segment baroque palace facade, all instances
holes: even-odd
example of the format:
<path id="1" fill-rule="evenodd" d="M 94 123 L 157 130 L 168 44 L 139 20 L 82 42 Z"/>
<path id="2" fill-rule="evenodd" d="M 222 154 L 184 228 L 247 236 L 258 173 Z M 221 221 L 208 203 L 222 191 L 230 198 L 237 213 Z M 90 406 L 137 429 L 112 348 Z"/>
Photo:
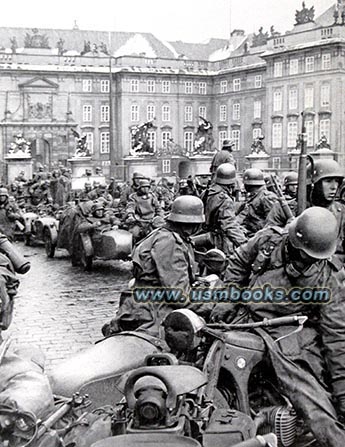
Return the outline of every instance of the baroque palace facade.
<path id="1" fill-rule="evenodd" d="M 52 167 L 60 163 L 65 164 L 75 151 L 75 131 L 86 136 L 94 165 L 102 166 L 104 171 L 122 177 L 123 158 L 129 155 L 131 147 L 131 129 L 136 125 L 153 120 L 153 124 L 148 131 L 150 145 L 156 152 L 171 147 L 192 154 L 200 115 L 213 124 L 214 148 L 219 148 L 226 137 L 236 141 L 235 155 L 240 169 L 247 167 L 246 158 L 256 137 L 265 135 L 264 143 L 272 168 L 289 170 L 301 124 L 301 112 L 304 112 L 308 148 L 311 152 L 322 135 L 326 136 L 333 150 L 338 153 L 338 160 L 345 166 L 345 103 L 343 99 L 345 88 L 345 4 L 340 0 L 318 17 L 314 17 L 314 8 L 303 5 L 296 13 L 296 24 L 292 30 L 283 34 L 276 32 L 273 25 L 268 33 L 262 29 L 249 36 L 241 30 L 234 30 L 229 40 L 212 39 L 203 45 L 160 41 L 151 34 L 111 32 L 83 31 L 75 27 L 71 30 L 43 30 L 20 28 L 0 28 L 0 149 L 1 171 L 5 170 L 5 156 L 16 135 L 21 132 L 30 143 L 33 161 Z M 170 174 L 167 166 L 163 173 Z"/>

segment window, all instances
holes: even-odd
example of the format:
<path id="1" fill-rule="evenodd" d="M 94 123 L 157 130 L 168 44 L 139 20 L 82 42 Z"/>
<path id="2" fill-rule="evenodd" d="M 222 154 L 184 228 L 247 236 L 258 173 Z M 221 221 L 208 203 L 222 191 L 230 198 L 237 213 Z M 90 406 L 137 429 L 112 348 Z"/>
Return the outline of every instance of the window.
<path id="1" fill-rule="evenodd" d="M 188 131 L 184 133 L 184 148 L 189 152 L 191 152 L 193 149 L 193 132 L 189 131 Z"/>
<path id="2" fill-rule="evenodd" d="M 291 59 L 289 65 L 289 73 L 290 75 L 294 75 L 298 74 L 298 59 Z"/>
<path id="3" fill-rule="evenodd" d="M 330 85 L 328 84 L 325 84 L 321 85 L 321 90 L 320 94 L 321 102 L 321 107 L 326 107 L 330 105 Z"/>
<path id="4" fill-rule="evenodd" d="M 319 137 L 325 136 L 329 142 L 330 140 L 330 119 L 323 119 L 325 120 L 320 120 L 320 133 Z"/>
<path id="5" fill-rule="evenodd" d="M 239 78 L 235 78 L 237 79 L 233 79 L 233 91 L 240 91 L 241 89 L 241 79 Z"/>
<path id="6" fill-rule="evenodd" d="M 306 143 L 308 147 L 310 147 L 314 146 L 314 122 L 312 121 L 307 121 L 305 122 L 306 132 Z"/>
<path id="7" fill-rule="evenodd" d="M 275 148 L 281 148 L 282 146 L 282 123 L 273 123 L 272 128 L 272 147 Z"/>
<path id="8" fill-rule="evenodd" d="M 314 56 L 308 56 L 310 57 L 306 57 L 306 66 L 305 70 L 307 73 L 314 72 Z"/>
<path id="9" fill-rule="evenodd" d="M 221 105 L 220 108 L 220 113 L 219 120 L 222 121 L 226 121 L 227 119 L 227 106 L 225 105 Z"/>
<path id="10" fill-rule="evenodd" d="M 109 93 L 110 89 L 110 84 L 109 80 L 101 80 L 101 92 L 104 93 Z"/>
<path id="11" fill-rule="evenodd" d="M 199 116 L 200 116 L 206 119 L 207 115 L 207 113 L 206 106 L 200 106 L 198 111 L 199 113 L 198 112 Z"/>
<path id="12" fill-rule="evenodd" d="M 256 100 L 258 101 L 254 101 L 254 119 L 260 119 L 261 117 L 261 112 L 262 104 L 260 100 Z"/>
<path id="13" fill-rule="evenodd" d="M 151 104 L 147 106 L 147 121 L 150 121 L 154 119 L 155 117 L 155 106 Z"/>
<path id="14" fill-rule="evenodd" d="M 186 81 L 185 84 L 185 93 L 188 94 L 192 94 L 193 92 L 193 85 L 191 81 Z"/>
<path id="15" fill-rule="evenodd" d="M 155 91 L 155 80 L 148 80 L 146 81 L 147 85 L 147 93 L 154 93 Z"/>
<path id="16" fill-rule="evenodd" d="M 84 79 L 82 82 L 82 88 L 83 92 L 92 92 L 92 79 Z"/>
<path id="17" fill-rule="evenodd" d="M 86 135 L 86 141 L 87 147 L 90 153 L 93 153 L 93 133 L 91 132 L 87 132 Z"/>
<path id="18" fill-rule="evenodd" d="M 223 144 L 223 141 L 228 138 L 228 132 L 224 130 L 225 131 L 220 131 L 219 134 L 219 148 L 221 148 Z"/>
<path id="19" fill-rule="evenodd" d="M 100 153 L 102 154 L 111 152 L 110 151 L 110 136 L 109 132 L 101 132 L 100 135 Z"/>
<path id="20" fill-rule="evenodd" d="M 92 120 L 92 106 L 90 105 L 84 105 L 83 108 L 83 121 L 86 122 L 91 122 Z"/>
<path id="21" fill-rule="evenodd" d="M 233 149 L 234 151 L 238 151 L 240 148 L 240 130 L 232 130 L 231 135 L 231 137 L 235 144 L 233 147 Z"/>
<path id="22" fill-rule="evenodd" d="M 240 103 L 234 103 L 233 106 L 233 112 L 232 116 L 233 120 L 240 120 Z"/>
<path id="23" fill-rule="evenodd" d="M 139 121 L 139 106 L 135 104 L 131 106 L 131 121 Z"/>
<path id="24" fill-rule="evenodd" d="M 150 146 L 153 151 L 156 151 L 156 132 L 151 130 L 147 132 L 148 142 Z"/>
<path id="25" fill-rule="evenodd" d="M 130 92 L 139 92 L 139 80 L 135 79 L 131 79 L 130 82 Z"/>
<path id="26" fill-rule="evenodd" d="M 256 75 L 254 79 L 254 87 L 257 88 L 261 88 L 262 86 L 262 75 Z"/>
<path id="27" fill-rule="evenodd" d="M 184 114 L 184 120 L 187 122 L 191 122 L 193 119 L 193 111 L 192 106 L 188 106 L 190 105 L 186 106 L 185 105 Z"/>
<path id="28" fill-rule="evenodd" d="M 171 85 L 169 80 L 164 80 L 166 81 L 162 81 L 162 93 L 170 93 L 170 85 Z"/>
<path id="29" fill-rule="evenodd" d="M 167 148 L 168 146 L 168 144 L 171 138 L 171 132 L 169 131 L 166 131 L 162 132 L 162 146 L 163 148 Z M 169 171 L 170 173 L 170 170 Z"/>
<path id="30" fill-rule="evenodd" d="M 220 93 L 226 93 L 228 88 L 228 84 L 227 80 L 222 80 L 220 83 Z"/>
<path id="31" fill-rule="evenodd" d="M 253 140 L 254 140 L 262 136 L 262 129 L 260 128 L 254 128 L 253 131 Z"/>
<path id="32" fill-rule="evenodd" d="M 162 106 L 162 121 L 166 122 L 170 121 L 170 106 L 166 104 Z"/>
<path id="33" fill-rule="evenodd" d="M 293 148 L 296 147 L 297 133 L 298 129 L 297 128 L 297 121 L 293 121 L 288 123 L 288 140 L 287 145 L 289 148 Z"/>
<path id="34" fill-rule="evenodd" d="M 109 105 L 102 105 L 101 108 L 101 122 L 109 122 L 110 120 L 110 109 Z"/>
<path id="35" fill-rule="evenodd" d="M 281 90 L 277 90 L 274 92 L 273 101 L 273 111 L 277 112 L 282 110 L 282 92 Z"/>
<path id="36" fill-rule="evenodd" d="M 313 108 L 314 104 L 314 88 L 311 86 L 305 88 L 305 108 Z"/>
<path id="37" fill-rule="evenodd" d="M 331 54 L 329 53 L 327 53 L 322 55 L 322 70 L 327 70 L 331 68 Z"/>
<path id="38" fill-rule="evenodd" d="M 169 160 L 163 160 L 162 163 L 162 173 L 165 174 L 170 173 L 171 171 L 171 161 Z"/>
<path id="39" fill-rule="evenodd" d="M 272 165 L 273 169 L 281 169 L 281 158 L 279 157 L 273 157 L 272 160 Z"/>
<path id="40" fill-rule="evenodd" d="M 297 109 L 298 107 L 298 95 L 297 88 L 291 88 L 289 91 L 289 109 L 292 110 Z"/>
<path id="41" fill-rule="evenodd" d="M 206 95 L 206 82 L 199 82 L 199 94 L 202 95 Z"/>
<path id="42" fill-rule="evenodd" d="M 275 62 L 274 65 L 274 75 L 272 75 L 276 78 L 277 77 L 282 77 L 283 73 L 283 64 L 280 60 L 280 62 Z"/>

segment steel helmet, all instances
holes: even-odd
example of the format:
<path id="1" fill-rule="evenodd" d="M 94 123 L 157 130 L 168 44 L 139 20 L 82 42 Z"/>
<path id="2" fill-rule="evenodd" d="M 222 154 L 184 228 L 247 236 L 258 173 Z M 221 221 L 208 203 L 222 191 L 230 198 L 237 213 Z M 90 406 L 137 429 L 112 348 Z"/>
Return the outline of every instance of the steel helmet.
<path id="1" fill-rule="evenodd" d="M 1 189 L 0 187 L 0 196 L 3 195 L 7 196 L 8 197 L 9 197 L 9 193 L 7 188 L 2 187 Z"/>
<path id="2" fill-rule="evenodd" d="M 166 219 L 173 222 L 186 223 L 201 223 L 205 222 L 205 218 L 204 214 L 203 203 L 200 198 L 190 195 L 184 195 L 176 198 L 172 204 L 171 212 Z"/>
<path id="3" fill-rule="evenodd" d="M 222 144 L 222 149 L 231 149 L 235 146 L 235 142 L 233 140 L 225 139 Z"/>
<path id="4" fill-rule="evenodd" d="M 150 181 L 147 179 L 141 179 L 139 182 L 139 188 L 142 187 L 150 187 L 151 185 Z"/>
<path id="5" fill-rule="evenodd" d="M 284 181 L 284 186 L 294 185 L 298 185 L 298 173 L 294 172 L 290 172 L 285 176 Z"/>
<path id="6" fill-rule="evenodd" d="M 134 172 L 132 178 L 133 179 L 145 179 L 145 176 L 142 174 L 138 172 Z"/>
<path id="7" fill-rule="evenodd" d="M 310 184 L 311 182 L 314 183 L 326 178 L 339 178 L 341 183 L 344 178 L 344 171 L 339 164 L 339 163 L 334 160 L 330 159 L 320 159 L 316 161 L 315 160 L 313 168 L 313 172 L 311 174 L 312 164 L 308 165 L 307 178 L 308 179 L 307 183 Z"/>
<path id="8" fill-rule="evenodd" d="M 103 201 L 95 201 L 91 208 L 91 212 L 93 213 L 98 210 L 104 210 L 104 205 Z"/>
<path id="9" fill-rule="evenodd" d="M 260 169 L 254 168 L 250 168 L 245 171 L 243 177 L 243 181 L 244 185 L 255 186 L 260 186 L 265 185 L 264 175 L 262 171 Z"/>
<path id="10" fill-rule="evenodd" d="M 215 182 L 217 184 L 224 185 L 228 185 L 235 184 L 236 182 L 236 171 L 235 166 L 229 163 L 223 163 L 218 167 L 216 171 Z"/>
<path id="11" fill-rule="evenodd" d="M 330 211 L 325 208 L 313 206 L 307 209 L 296 219 L 289 225 L 289 238 L 292 245 L 296 248 L 302 250 L 308 255 L 317 259 L 326 259 L 333 255 L 336 249 L 338 233 L 338 226 L 336 218 Z"/>

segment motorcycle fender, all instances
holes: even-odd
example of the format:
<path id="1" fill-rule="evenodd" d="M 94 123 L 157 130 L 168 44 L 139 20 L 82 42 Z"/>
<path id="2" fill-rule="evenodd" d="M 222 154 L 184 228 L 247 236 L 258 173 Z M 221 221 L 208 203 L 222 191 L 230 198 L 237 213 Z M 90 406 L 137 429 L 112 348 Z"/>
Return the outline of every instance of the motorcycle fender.
<path id="1" fill-rule="evenodd" d="M 94 253 L 92 241 L 90 235 L 86 233 L 81 233 L 80 236 L 82 245 L 84 250 L 87 257 L 92 256 L 93 256 Z"/>
<path id="2" fill-rule="evenodd" d="M 114 383 L 113 378 L 133 369 L 144 365 L 145 357 L 150 354 L 157 352 L 157 347 L 153 344 L 143 339 L 129 334 L 124 335 L 119 335 L 108 338 L 77 353 L 54 368 L 50 377 L 53 392 L 58 395 L 69 396 L 78 391 L 87 384 L 97 381 L 96 394 L 103 388 L 111 396 L 107 385 Z M 105 382 L 104 388 L 101 380 Z M 106 392 L 102 392 L 103 396 Z"/>
<path id="3" fill-rule="evenodd" d="M 48 231 L 50 234 L 51 239 L 52 243 L 52 244 L 56 245 L 57 241 L 58 235 L 57 229 L 55 225 L 48 225 L 50 226 L 46 226 L 43 231 Z"/>

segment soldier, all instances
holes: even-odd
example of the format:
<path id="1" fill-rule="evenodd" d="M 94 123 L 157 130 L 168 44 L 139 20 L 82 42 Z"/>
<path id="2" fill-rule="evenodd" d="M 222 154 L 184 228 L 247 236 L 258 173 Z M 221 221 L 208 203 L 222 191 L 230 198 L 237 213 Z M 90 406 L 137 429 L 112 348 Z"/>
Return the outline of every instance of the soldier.
<path id="1" fill-rule="evenodd" d="M 90 182 L 85 182 L 84 186 L 84 190 L 80 192 L 79 197 L 79 201 L 85 201 L 92 200 L 91 196 L 90 195 L 91 189 L 92 191 L 92 186 Z"/>
<path id="2" fill-rule="evenodd" d="M 181 196 L 174 200 L 172 207 L 165 226 L 154 231 L 136 246 L 132 254 L 133 264 L 133 273 L 135 280 L 134 288 L 146 288 L 151 287 L 173 289 L 179 289 L 187 296 L 196 278 L 197 269 L 190 237 L 197 232 L 204 221 L 203 204 L 199 198 L 192 196 Z M 187 301 L 183 303 L 168 304 L 142 303 L 138 304 L 134 300 L 133 295 L 128 295 L 121 305 L 115 319 L 103 327 L 103 333 L 107 335 L 123 330 L 138 330 L 154 336 L 159 336 L 161 331 L 161 323 L 167 314 L 175 308 L 186 306 Z M 198 305 L 195 310 L 199 313 L 207 312 L 208 307 Z"/>
<path id="3" fill-rule="evenodd" d="M 214 183 L 205 195 L 205 213 L 206 221 L 205 223 L 206 229 L 212 233 L 215 241 L 215 246 L 221 250 L 227 255 L 231 254 L 235 248 L 248 241 L 242 229 L 236 220 L 234 207 L 233 192 L 236 182 L 236 171 L 234 166 L 229 163 L 225 163 L 217 168 Z"/>
<path id="4" fill-rule="evenodd" d="M 338 240 L 336 254 L 344 263 L 345 259 L 345 205 L 336 201 L 337 191 L 344 178 L 344 172 L 340 165 L 335 160 L 321 159 L 314 162 L 313 167 L 313 173 L 311 165 L 308 167 L 307 190 L 308 206 L 319 206 L 327 209 L 333 213 L 337 220 L 338 224 Z M 287 222 L 286 218 L 281 207 L 274 206 L 270 214 L 267 219 L 267 224 L 274 225 L 285 226 Z M 296 215 L 297 207 L 297 199 L 292 199 L 289 203 L 291 209 L 294 215 Z"/>
<path id="5" fill-rule="evenodd" d="M 15 203 L 9 203 L 9 194 L 7 188 L 0 188 L 0 231 L 4 234 L 11 240 L 12 240 L 14 236 L 15 226 L 16 221 L 20 221 L 24 223 L 23 219 L 19 210 L 19 209 Z"/>
<path id="6" fill-rule="evenodd" d="M 238 215 L 237 218 L 238 222 L 247 230 L 249 237 L 253 235 L 265 226 L 267 217 L 274 204 L 278 199 L 274 193 L 267 190 L 265 184 L 263 172 L 260 169 L 252 168 L 245 171 L 243 177 L 243 183 L 248 194 L 248 198 L 244 208 Z"/>
<path id="7" fill-rule="evenodd" d="M 287 396 L 316 438 L 318 445 L 326 447 L 345 445 L 345 431 L 337 420 L 337 415 L 324 384 L 324 369 L 327 364 L 332 387 L 333 398 L 336 399 L 340 416 L 345 414 L 345 323 L 344 288 L 345 272 L 337 258 L 332 258 L 336 248 L 338 228 L 336 219 L 330 211 L 320 207 L 312 207 L 305 210 L 286 230 L 272 227 L 263 230 L 238 249 L 229 261 L 225 274 L 225 283 L 257 290 L 268 284 L 288 293 L 293 287 L 300 290 L 322 288 L 331 292 L 331 299 L 328 303 L 295 301 L 274 301 L 274 297 L 268 302 L 254 302 L 234 307 L 227 304 L 217 304 L 212 312 L 212 319 L 244 322 L 291 315 L 306 315 L 310 318 L 302 331 L 274 343 L 272 339 L 277 339 L 293 332 L 293 328 L 289 326 L 274 328 L 261 332 L 269 350 L 269 356 L 283 394 Z"/>
<path id="8" fill-rule="evenodd" d="M 132 185 L 127 185 L 122 191 L 120 196 L 120 200 L 118 206 L 118 210 L 120 214 L 125 212 L 126 207 L 128 202 L 129 196 L 137 191 L 139 187 L 139 181 L 147 178 L 142 174 L 138 172 L 134 172 L 132 178 Z"/>
<path id="9" fill-rule="evenodd" d="M 158 185 L 156 190 L 156 194 L 158 199 L 161 204 L 162 208 L 166 211 L 170 210 L 175 195 L 174 188 L 174 184 L 173 182 L 169 182 L 167 178 L 163 177 Z"/>
<path id="10" fill-rule="evenodd" d="M 139 187 L 136 193 L 130 195 L 126 209 L 126 223 L 130 226 L 129 231 L 132 233 L 135 240 L 145 236 L 149 232 L 152 230 L 153 219 L 158 217 L 163 218 L 164 215 L 160 205 L 155 195 L 150 190 L 150 184 L 149 180 L 140 180 Z M 158 225 L 163 223 L 162 219 L 158 221 Z"/>
<path id="11" fill-rule="evenodd" d="M 285 176 L 283 184 L 284 186 L 284 195 L 287 202 L 291 210 L 293 215 L 295 216 L 297 211 L 297 200 L 298 178 L 298 174 L 292 171 Z M 280 202 L 278 200 L 273 206 L 267 217 L 266 226 L 270 226 L 275 225 L 283 227 L 288 223 L 288 221 Z"/>
<path id="12" fill-rule="evenodd" d="M 212 177 L 214 177 L 217 169 L 221 164 L 225 163 L 229 163 L 235 166 L 236 166 L 236 164 L 234 158 L 232 154 L 233 148 L 235 146 L 235 142 L 227 139 L 223 141 L 223 143 L 222 148 L 220 152 L 216 153 L 213 158 L 211 163 L 210 170 Z"/>

